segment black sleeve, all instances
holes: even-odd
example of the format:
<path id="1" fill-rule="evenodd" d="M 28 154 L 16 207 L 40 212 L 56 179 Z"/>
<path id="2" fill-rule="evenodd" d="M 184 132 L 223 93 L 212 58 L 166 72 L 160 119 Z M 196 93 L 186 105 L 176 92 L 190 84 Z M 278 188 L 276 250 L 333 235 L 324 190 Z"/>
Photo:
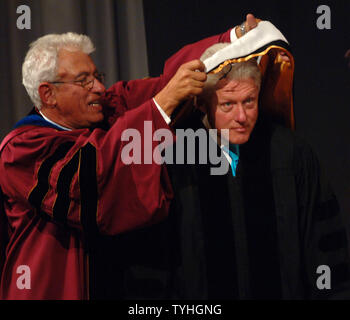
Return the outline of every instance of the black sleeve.
<path id="1" fill-rule="evenodd" d="M 346 227 L 341 215 L 339 206 L 335 195 L 315 154 L 312 150 L 310 146 L 300 139 L 297 139 L 294 150 L 294 165 L 298 203 L 299 224 L 303 274 L 308 290 L 307 294 L 310 299 L 350 299 L 349 263 L 348 236 Z"/>

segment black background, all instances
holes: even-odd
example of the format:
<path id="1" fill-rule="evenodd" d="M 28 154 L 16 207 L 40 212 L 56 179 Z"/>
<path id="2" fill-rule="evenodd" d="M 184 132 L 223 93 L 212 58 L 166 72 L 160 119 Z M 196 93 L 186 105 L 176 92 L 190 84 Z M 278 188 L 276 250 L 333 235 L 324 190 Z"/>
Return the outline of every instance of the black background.
<path id="1" fill-rule="evenodd" d="M 350 220 L 350 70 L 344 57 L 345 53 L 350 47 L 350 0 L 336 0 L 323 2 L 312 0 L 283 1 L 269 0 L 265 1 L 201 0 L 176 1 L 170 0 L 144 0 L 144 7 L 150 76 L 156 76 L 162 73 L 162 68 L 164 61 L 183 46 L 209 36 L 223 32 L 243 21 L 248 12 L 264 20 L 269 20 L 278 27 L 290 42 L 295 59 L 294 104 L 297 134 L 305 138 L 317 153 L 338 197 L 344 217 L 349 227 Z M 328 5 L 331 10 L 331 30 L 319 30 L 316 23 L 320 15 L 316 11 L 320 5 Z"/>

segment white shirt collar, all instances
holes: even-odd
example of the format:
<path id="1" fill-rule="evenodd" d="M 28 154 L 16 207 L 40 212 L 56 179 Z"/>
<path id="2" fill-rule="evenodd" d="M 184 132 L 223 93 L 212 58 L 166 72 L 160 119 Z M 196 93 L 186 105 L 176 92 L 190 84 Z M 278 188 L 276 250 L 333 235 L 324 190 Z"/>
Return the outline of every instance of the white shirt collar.
<path id="1" fill-rule="evenodd" d="M 68 131 L 72 131 L 72 129 L 65 127 L 62 126 L 53 121 L 48 118 L 39 110 L 38 110 L 41 115 L 44 119 L 52 124 L 53 124 L 58 127 L 62 129 L 63 130 Z"/>

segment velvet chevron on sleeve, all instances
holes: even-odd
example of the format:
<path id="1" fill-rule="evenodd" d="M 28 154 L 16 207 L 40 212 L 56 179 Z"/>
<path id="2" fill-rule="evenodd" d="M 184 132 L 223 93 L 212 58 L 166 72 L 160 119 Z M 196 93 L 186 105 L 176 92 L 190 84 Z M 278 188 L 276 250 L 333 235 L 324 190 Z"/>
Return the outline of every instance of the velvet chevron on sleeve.
<path id="1" fill-rule="evenodd" d="M 143 142 L 145 136 L 144 121 L 149 121 L 151 134 L 149 146 L 152 150 L 142 148 L 142 152 L 156 152 L 158 143 L 152 140 L 153 132 L 158 129 L 168 127 L 151 99 L 150 99 L 137 108 L 129 110 L 120 115 L 108 131 L 83 129 L 63 131 L 44 125 L 24 125 L 14 130 L 2 145 L 0 163 L 0 184 L 4 197 L 5 221 L 10 230 L 1 280 L 0 295 L 1 299 L 85 299 L 89 298 L 88 263 L 89 249 L 86 244 L 95 234 L 114 235 L 159 221 L 167 215 L 172 193 L 169 179 L 164 166 L 157 164 L 152 160 L 149 164 L 126 163 L 122 158 L 122 150 L 128 142 L 121 138 L 123 133 L 128 128 L 137 129 Z M 21 265 L 30 267 L 31 289 L 21 290 L 17 283 L 18 275 L 15 270 Z"/>

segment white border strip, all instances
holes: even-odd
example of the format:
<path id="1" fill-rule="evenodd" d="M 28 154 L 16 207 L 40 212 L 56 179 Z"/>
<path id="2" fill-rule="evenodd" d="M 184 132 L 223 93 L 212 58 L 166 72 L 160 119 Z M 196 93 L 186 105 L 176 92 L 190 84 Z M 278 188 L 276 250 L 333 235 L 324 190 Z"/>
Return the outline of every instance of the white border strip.
<path id="1" fill-rule="evenodd" d="M 280 40 L 285 42 L 289 44 L 287 40 L 283 35 L 271 22 L 267 21 L 261 21 L 256 28 L 250 31 L 245 35 L 232 43 L 228 46 L 219 51 L 209 58 L 203 61 L 206 67 L 205 72 L 208 72 L 214 69 L 222 63 L 227 60 L 247 56 L 253 52 L 274 41 Z"/>

